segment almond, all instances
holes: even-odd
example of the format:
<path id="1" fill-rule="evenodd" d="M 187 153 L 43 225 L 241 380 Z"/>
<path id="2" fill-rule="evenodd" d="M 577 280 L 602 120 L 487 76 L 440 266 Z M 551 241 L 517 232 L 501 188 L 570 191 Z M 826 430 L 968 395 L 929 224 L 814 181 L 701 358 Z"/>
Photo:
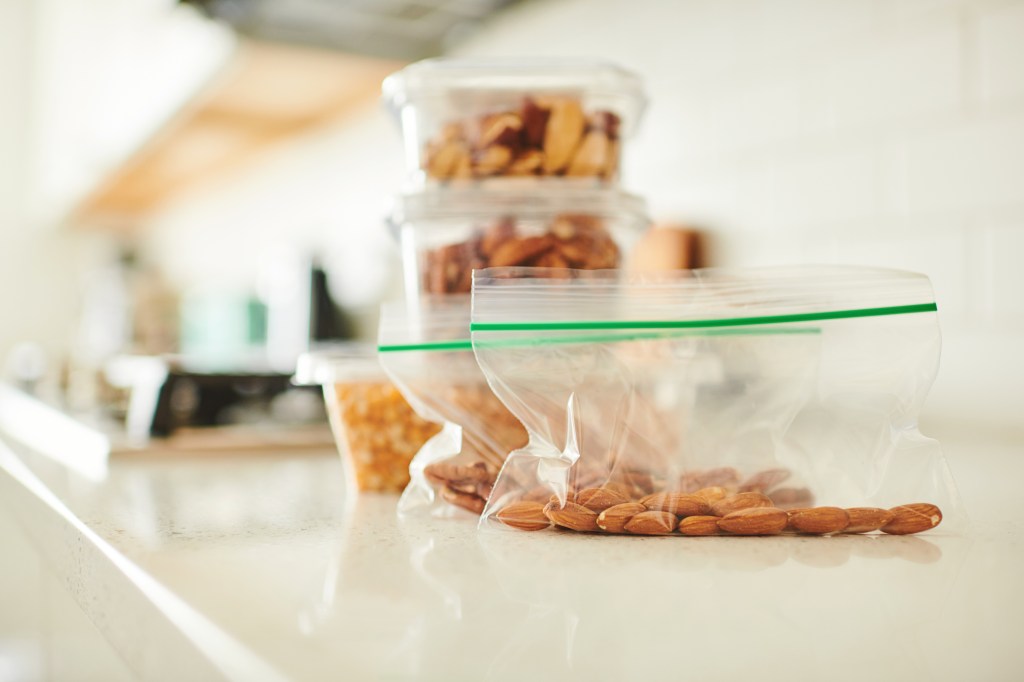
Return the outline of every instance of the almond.
<path id="1" fill-rule="evenodd" d="M 755 508 L 746 508 L 730 513 L 717 521 L 719 529 L 736 535 L 772 535 L 781 533 L 787 524 L 788 518 L 786 512 L 777 508 L 765 507 L 757 507 Z"/>
<path id="2" fill-rule="evenodd" d="M 499 145 L 492 145 L 476 153 L 474 157 L 474 169 L 477 174 L 482 176 L 493 175 L 499 173 L 509 165 L 513 156 L 511 149 L 505 146 Z"/>
<path id="3" fill-rule="evenodd" d="M 520 265 L 531 259 L 540 255 L 552 247 L 553 239 L 546 235 L 511 239 L 500 245 L 491 256 L 489 263 L 490 267 L 496 267 Z"/>
<path id="4" fill-rule="evenodd" d="M 454 481 L 447 484 L 451 489 L 459 492 L 477 494 L 479 483 L 472 481 Z"/>
<path id="5" fill-rule="evenodd" d="M 523 127 L 523 121 L 517 114 L 509 112 L 485 116 L 480 127 L 479 147 L 487 147 L 493 145 L 500 145 L 506 147 L 518 147 L 521 131 Z"/>
<path id="6" fill-rule="evenodd" d="M 536 259 L 532 267 L 544 268 L 567 269 L 571 268 L 570 263 L 563 258 L 560 254 L 554 251 L 548 251 Z M 553 277 L 556 275 L 546 274 L 545 277 Z"/>
<path id="7" fill-rule="evenodd" d="M 426 162 L 426 170 L 429 176 L 439 179 L 446 179 L 452 176 L 463 158 L 468 158 L 469 154 L 467 148 L 460 142 L 454 141 L 443 143 L 428 151 Z"/>
<path id="8" fill-rule="evenodd" d="M 613 269 L 619 267 L 619 259 L 620 253 L 618 248 L 614 241 L 606 233 L 599 238 L 595 240 L 595 247 L 585 262 L 583 266 L 588 269 Z"/>
<path id="9" fill-rule="evenodd" d="M 849 516 L 845 510 L 837 507 L 817 507 L 788 513 L 788 527 L 802 533 L 823 535 L 841 532 L 848 526 L 850 521 Z"/>
<path id="10" fill-rule="evenodd" d="M 766 470 L 756 473 L 750 477 L 740 485 L 740 491 L 745 492 L 749 491 L 766 492 L 775 488 L 791 476 L 790 470 L 783 468 L 775 468 Z"/>
<path id="11" fill-rule="evenodd" d="M 600 131 L 595 131 L 586 134 L 574 154 L 566 172 L 566 176 L 581 177 L 598 176 L 605 170 L 610 149 L 610 143 L 608 137 Z"/>
<path id="12" fill-rule="evenodd" d="M 544 156 L 543 152 L 536 150 L 528 150 L 523 152 L 513 160 L 507 169 L 507 174 L 514 176 L 526 176 L 536 174 L 543 164 L 544 160 Z"/>
<path id="13" fill-rule="evenodd" d="M 734 512 L 744 509 L 755 508 L 764 508 L 773 506 L 771 499 L 761 493 L 755 492 L 742 492 L 719 500 L 711 504 L 711 515 L 723 517 Z"/>
<path id="14" fill-rule="evenodd" d="M 625 524 L 634 516 L 647 510 L 642 504 L 633 502 L 623 504 L 620 504 L 606 509 L 599 514 L 596 521 L 599 528 L 611 533 L 620 533 L 624 532 Z"/>
<path id="15" fill-rule="evenodd" d="M 680 489 L 689 492 L 708 487 L 716 487 L 735 488 L 739 481 L 739 473 L 734 467 L 721 467 L 700 471 L 693 471 L 685 473 L 680 479 Z"/>
<path id="16" fill-rule="evenodd" d="M 655 493 L 644 497 L 639 501 L 649 510 L 667 512 L 680 516 L 707 515 L 710 509 L 707 501 L 703 498 L 695 495 L 676 492 L 665 492 L 663 493 Z"/>
<path id="17" fill-rule="evenodd" d="M 596 245 L 594 239 L 588 235 L 578 234 L 567 240 L 559 240 L 556 245 L 561 255 L 574 265 L 583 268 L 593 257 Z"/>
<path id="18" fill-rule="evenodd" d="M 673 533 L 679 520 L 674 514 L 662 511 L 644 511 L 635 515 L 624 525 L 624 529 L 629 533 L 645 535 L 661 535 Z"/>
<path id="19" fill-rule="evenodd" d="M 812 506 L 815 498 L 807 488 L 778 488 L 770 492 L 768 496 L 777 507 L 786 509 L 801 508 Z"/>
<path id="20" fill-rule="evenodd" d="M 482 513 L 485 505 L 485 501 L 476 495 L 460 492 L 446 486 L 440 489 L 441 496 L 446 502 L 463 508 L 476 514 Z"/>
<path id="21" fill-rule="evenodd" d="M 485 230 L 480 237 L 478 248 L 480 252 L 485 256 L 490 256 L 496 251 L 498 247 L 515 237 L 515 222 L 508 218 L 499 220 Z"/>
<path id="22" fill-rule="evenodd" d="M 545 156 L 543 169 L 546 174 L 555 174 L 564 169 L 569 163 L 582 138 L 585 126 L 585 118 L 580 104 L 576 99 L 560 98 L 552 101 L 544 136 L 543 149 Z"/>
<path id="23" fill-rule="evenodd" d="M 895 514 L 888 510 L 877 508 L 861 507 L 863 508 L 846 508 L 850 521 L 849 525 L 844 529 L 843 533 L 865 533 L 879 530 L 894 519 Z"/>
<path id="24" fill-rule="evenodd" d="M 900 535 L 917 533 L 936 527 L 942 521 L 942 514 L 937 506 L 927 503 L 914 503 L 895 507 L 889 510 L 894 514 L 894 518 L 880 529 L 887 534 Z"/>
<path id="25" fill-rule="evenodd" d="M 597 514 L 583 506 L 572 502 L 567 502 L 564 507 L 560 507 L 556 501 L 551 501 L 544 508 L 544 513 L 554 524 L 577 531 L 586 532 L 598 531 L 598 527 L 596 523 Z"/>
<path id="26" fill-rule="evenodd" d="M 610 507 L 622 504 L 629 502 L 629 498 L 614 489 L 603 487 L 596 488 L 587 488 L 578 492 L 575 499 L 576 503 L 586 507 L 591 510 L 597 512 L 601 512 Z"/>
<path id="27" fill-rule="evenodd" d="M 474 481 L 478 482 L 493 481 L 496 477 L 488 468 L 486 464 L 478 461 L 471 464 L 460 464 L 449 459 L 433 462 L 425 468 L 424 472 L 430 476 L 445 481 Z"/>
<path id="28" fill-rule="evenodd" d="M 786 509 L 788 519 L 791 521 L 794 515 L 800 512 L 805 511 L 811 507 L 800 507 L 798 508 L 794 508 Z M 792 528 L 788 523 L 786 530 L 795 530 L 795 528 Z"/>
<path id="29" fill-rule="evenodd" d="M 679 532 L 688 536 L 703 536 L 718 535 L 720 532 L 718 526 L 719 517 L 711 516 L 699 515 L 684 518 L 680 521 L 678 528 Z"/>
<path id="30" fill-rule="evenodd" d="M 465 243 L 457 243 L 440 247 L 427 253 L 427 264 L 424 284 L 430 293 L 450 293 L 457 290 L 461 283 L 463 273 L 470 268 L 471 251 Z"/>
<path id="31" fill-rule="evenodd" d="M 550 526 L 550 521 L 544 513 L 544 505 L 538 502 L 520 501 L 509 504 L 498 512 L 495 516 L 504 524 L 517 529 L 527 531 L 543 530 Z"/>
<path id="32" fill-rule="evenodd" d="M 725 488 L 720 486 L 712 486 L 697 490 L 692 494 L 705 500 L 709 505 L 730 495 L 729 491 Z"/>

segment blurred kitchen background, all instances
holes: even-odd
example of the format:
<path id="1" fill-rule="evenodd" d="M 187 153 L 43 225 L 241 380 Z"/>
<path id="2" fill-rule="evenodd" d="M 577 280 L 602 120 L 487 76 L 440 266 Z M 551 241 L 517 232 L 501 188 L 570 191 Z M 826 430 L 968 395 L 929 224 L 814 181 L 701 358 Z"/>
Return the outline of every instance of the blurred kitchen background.
<path id="1" fill-rule="evenodd" d="M 221 366 L 255 356 L 270 370 L 284 370 L 315 339 L 374 336 L 378 304 L 402 295 L 398 250 L 383 222 L 404 175 L 399 129 L 378 101 L 382 78 L 412 60 L 435 55 L 583 55 L 616 61 L 642 75 L 651 102 L 623 170 L 626 188 L 647 197 L 655 222 L 700 228 L 707 265 L 754 266 L 815 262 L 889 266 L 926 272 L 934 282 L 944 334 L 943 365 L 926 413 L 928 421 L 963 421 L 1001 430 L 1021 428 L 1024 329 L 1024 2 L 999 0 L 526 0 L 1 0 L 0 5 L 0 373 L 16 384 L 84 406 L 106 399 L 97 378 L 113 358 L 183 352 Z"/>

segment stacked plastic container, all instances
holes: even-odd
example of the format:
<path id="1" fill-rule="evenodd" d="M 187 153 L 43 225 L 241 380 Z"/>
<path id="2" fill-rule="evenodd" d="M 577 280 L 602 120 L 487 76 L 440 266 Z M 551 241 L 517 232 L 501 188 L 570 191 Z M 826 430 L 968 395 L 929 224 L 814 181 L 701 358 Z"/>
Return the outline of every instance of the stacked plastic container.
<path id="1" fill-rule="evenodd" d="M 415 63 L 384 80 L 383 97 L 401 124 L 407 167 L 406 191 L 398 198 L 391 222 L 402 248 L 407 298 L 414 303 L 421 294 L 469 293 L 472 270 L 496 266 L 523 266 L 574 269 L 605 269 L 619 267 L 648 221 L 643 200 L 619 189 L 622 146 L 636 127 L 647 102 L 638 76 L 608 63 L 577 60 L 493 60 L 437 59 Z"/>
<path id="2" fill-rule="evenodd" d="M 639 78 L 621 68 L 602 62 L 575 60 L 494 60 L 437 59 L 416 63 L 384 80 L 383 98 L 400 123 L 408 172 L 404 191 L 397 198 L 390 224 L 402 249 L 406 306 L 389 306 L 382 310 L 380 344 L 382 365 L 419 416 L 442 425 L 442 431 L 421 448 L 411 464 L 411 481 L 398 508 L 402 513 L 425 508 L 443 516 L 459 508 L 478 514 L 483 508 L 506 455 L 527 441 L 520 423 L 491 392 L 469 346 L 469 295 L 474 270 L 500 266 L 552 268 L 570 278 L 576 271 L 620 268 L 648 222 L 644 200 L 621 190 L 619 183 L 623 145 L 638 124 L 646 102 Z"/>

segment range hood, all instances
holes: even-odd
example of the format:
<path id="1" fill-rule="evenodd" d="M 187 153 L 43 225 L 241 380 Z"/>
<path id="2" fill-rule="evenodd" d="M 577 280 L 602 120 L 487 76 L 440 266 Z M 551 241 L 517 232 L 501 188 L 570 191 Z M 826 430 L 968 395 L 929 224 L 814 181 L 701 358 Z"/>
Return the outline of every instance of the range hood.
<path id="1" fill-rule="evenodd" d="M 184 191 L 242 167 L 263 150 L 296 135 L 339 119 L 355 108 L 379 96 L 381 79 L 402 66 L 403 62 L 313 48 L 247 40 L 242 40 L 216 78 L 167 121 L 160 130 L 109 176 L 105 177 L 78 205 L 71 221 L 92 228 L 133 230 L 148 214 Z"/>
<path id="2" fill-rule="evenodd" d="M 340 50 L 346 52 L 394 60 L 411 61 L 440 54 L 490 15 L 519 0 L 179 0 L 184 4 L 195 6 L 208 15 L 227 23 L 243 36 L 256 39 Z"/>
<path id="3" fill-rule="evenodd" d="M 70 222 L 98 229 L 136 229 L 155 210 L 191 188 L 243 166 L 264 149 L 316 127 L 329 124 L 379 96 L 381 79 L 410 61 L 439 54 L 489 16 L 520 0 L 167 0 L 176 11 L 159 18 L 164 23 L 176 18 L 194 30 L 229 27 L 234 47 L 210 79 L 164 118 L 163 123 L 124 159 L 101 173 L 71 210 Z M 165 24 L 153 20 L 154 29 Z"/>

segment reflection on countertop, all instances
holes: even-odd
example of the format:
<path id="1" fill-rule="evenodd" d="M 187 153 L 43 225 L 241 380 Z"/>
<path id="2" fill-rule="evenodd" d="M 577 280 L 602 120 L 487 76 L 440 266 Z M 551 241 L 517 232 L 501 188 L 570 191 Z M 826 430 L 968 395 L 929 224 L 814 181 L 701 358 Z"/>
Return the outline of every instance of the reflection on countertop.
<path id="1" fill-rule="evenodd" d="M 765 679 L 999 679 L 1024 670 L 1024 656 L 1009 633 L 1019 630 L 1024 597 L 1014 574 L 1023 557 L 1021 523 L 1001 521 L 994 501 L 983 497 L 985 472 L 1024 473 L 1015 444 L 971 448 L 970 474 L 960 480 L 975 523 L 966 536 L 938 532 L 917 537 L 631 538 L 552 532 L 477 531 L 473 518 L 396 517 L 394 496 L 348 494 L 334 453 L 132 459 L 114 463 L 104 482 L 89 482 L 46 459 L 0 447 L 0 501 L 0 512 L 14 516 L 104 635 L 140 677 L 167 678 L 196 655 L 194 669 L 226 678 L 471 680 L 540 679 L 630 680 L 677 671 L 677 676 L 728 679 L 756 670 Z M 51 533 L 46 509 L 26 503 L 23 491 L 38 493 L 40 486 L 97 537 L 85 534 L 78 542 L 105 545 L 140 569 L 145 581 L 123 568 L 102 573 L 103 552 L 66 551 L 46 543 L 65 543 L 68 535 Z M 131 622 L 151 623 L 147 637 L 131 636 Z M 164 589 L 182 603 L 170 608 Z M 140 600 L 119 595 L 141 589 Z M 181 636 L 195 646 L 173 644 Z"/>

